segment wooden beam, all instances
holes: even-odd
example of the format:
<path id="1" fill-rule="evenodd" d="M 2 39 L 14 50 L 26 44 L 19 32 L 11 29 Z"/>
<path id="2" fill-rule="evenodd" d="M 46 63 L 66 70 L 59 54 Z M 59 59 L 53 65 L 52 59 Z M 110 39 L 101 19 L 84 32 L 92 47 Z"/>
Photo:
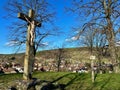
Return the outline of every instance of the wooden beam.
<path id="1" fill-rule="evenodd" d="M 26 15 L 22 13 L 18 13 L 18 16 L 17 17 L 25 21 L 27 21 L 26 18 L 31 22 L 31 18 Z"/>
<path id="2" fill-rule="evenodd" d="M 18 13 L 18 16 L 17 17 L 27 22 L 28 22 L 27 19 L 29 20 L 31 23 L 32 19 L 26 15 L 22 13 Z M 41 27 L 41 23 L 35 20 L 35 24 L 36 26 Z M 27 19 L 26 18 L 27 18 Z"/>
<path id="3" fill-rule="evenodd" d="M 41 23 L 36 21 L 35 19 L 35 24 L 37 27 L 41 27 Z"/>

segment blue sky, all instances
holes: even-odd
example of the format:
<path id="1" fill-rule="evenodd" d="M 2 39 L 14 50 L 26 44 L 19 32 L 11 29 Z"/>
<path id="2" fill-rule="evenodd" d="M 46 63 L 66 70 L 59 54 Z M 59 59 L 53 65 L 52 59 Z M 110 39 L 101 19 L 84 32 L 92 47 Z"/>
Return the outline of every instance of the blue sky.
<path id="1" fill-rule="evenodd" d="M 3 18 L 7 13 L 6 13 L 4 9 L 3 9 L 7 0 L 3 0 L 0 4 L 0 54 L 9 53 L 13 52 L 12 51 L 12 49 L 4 44 L 8 43 L 7 42 L 8 38 L 8 34 L 9 30 L 8 31 L 6 27 L 10 22 L 10 21 Z"/>
<path id="2" fill-rule="evenodd" d="M 56 23 L 64 33 L 65 34 L 60 35 L 59 37 L 55 37 L 55 39 L 58 41 L 54 42 L 54 46 L 59 46 L 63 44 L 68 37 L 69 33 L 71 29 L 71 27 L 75 25 L 74 16 L 71 14 L 66 13 L 65 8 L 64 10 L 64 6 L 70 6 L 70 4 L 69 0 L 51 0 L 52 5 L 53 3 L 53 8 L 54 6 L 57 13 L 57 17 L 56 22 L 58 23 Z M 9 41 L 8 42 L 9 32 L 10 32 L 7 27 L 8 25 L 9 27 L 9 23 L 10 25 L 12 21 L 10 19 L 6 19 L 2 18 L 6 15 L 7 15 L 7 13 L 4 9 L 5 3 L 9 0 L 3 0 L 1 4 L 0 2 L 0 54 L 7 54 L 14 53 L 16 51 L 14 47 L 10 47 L 6 45 Z M 71 46 L 67 45 L 69 46 L 67 47 L 73 47 Z M 17 19 L 17 15 L 16 13 L 16 17 Z M 48 46 L 51 47 L 53 46 Z"/>

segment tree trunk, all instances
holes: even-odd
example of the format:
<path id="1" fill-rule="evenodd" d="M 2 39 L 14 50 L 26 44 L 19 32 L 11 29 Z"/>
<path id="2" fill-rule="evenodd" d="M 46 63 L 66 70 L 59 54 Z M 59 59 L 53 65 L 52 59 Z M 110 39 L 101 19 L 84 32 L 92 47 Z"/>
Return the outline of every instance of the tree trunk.
<path id="1" fill-rule="evenodd" d="M 106 0 L 104 0 L 104 7 L 106 18 L 107 24 L 107 28 L 106 32 L 107 38 L 109 45 L 109 49 L 111 58 L 111 62 L 114 66 L 115 68 L 114 69 L 117 74 L 118 70 L 118 66 L 117 63 L 118 65 L 116 53 L 115 40 L 115 36 L 113 26 L 113 24 L 111 20 L 111 7 L 110 6 L 112 1 L 110 0 L 108 2 L 108 4 Z"/>

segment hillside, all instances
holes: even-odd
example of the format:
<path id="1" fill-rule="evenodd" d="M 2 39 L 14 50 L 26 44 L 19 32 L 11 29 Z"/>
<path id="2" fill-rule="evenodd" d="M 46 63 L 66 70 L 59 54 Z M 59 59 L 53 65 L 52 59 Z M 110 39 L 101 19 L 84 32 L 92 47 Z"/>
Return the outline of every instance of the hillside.
<path id="1" fill-rule="evenodd" d="M 85 62 L 89 63 L 91 62 L 90 59 L 90 54 L 88 50 L 88 48 L 84 47 L 80 47 L 82 48 L 67 48 L 63 49 L 62 55 L 62 59 L 72 63 L 82 63 L 80 62 L 85 63 Z M 37 52 L 36 57 L 36 61 L 39 62 L 52 59 L 53 60 L 54 58 L 54 60 L 56 59 L 56 55 L 58 55 L 55 53 L 59 53 L 57 49 L 53 49 L 55 50 L 49 50 L 41 51 Z M 19 63 L 23 65 L 24 61 L 24 53 L 19 53 L 21 54 L 8 54 L 6 55 L 0 54 L 0 62 L 7 62 L 5 61 L 10 62 L 14 62 Z M 105 62 L 110 58 L 102 58 L 102 61 L 100 62 Z M 98 62 L 97 58 L 96 57 L 96 62 Z"/>
<path id="2" fill-rule="evenodd" d="M 90 55 L 89 56 L 89 51 L 88 53 L 87 48 L 67 48 L 62 50 L 64 50 L 63 56 L 64 55 L 65 56 L 66 55 L 67 56 L 66 59 L 70 59 L 74 61 L 75 60 L 76 61 L 77 60 L 83 62 L 86 60 L 88 60 Z M 9 61 L 7 62 L 12 61 L 18 62 L 22 64 L 23 64 L 24 57 L 24 53 L 20 53 L 22 54 L 5 54 L 7 55 L 3 54 L 0 54 L 0 62 L 3 61 Z M 51 58 L 55 58 L 55 52 L 58 50 L 56 49 L 54 50 L 49 50 L 41 51 L 37 52 L 36 57 L 39 61 L 41 59 L 39 58 L 46 59 L 44 60 Z"/>
<path id="3" fill-rule="evenodd" d="M 84 61 L 89 59 L 89 53 L 86 48 L 67 48 L 62 50 L 65 51 L 61 54 L 63 54 L 64 57 L 65 55 L 65 59 L 70 59 L 74 61 L 75 60 L 76 62 L 76 60 L 80 61 Z M 58 53 L 57 50 L 50 50 L 48 51 L 42 51 L 37 53 L 36 57 L 40 58 L 41 57 L 46 58 L 44 59 L 55 58 L 55 53 Z M 86 57 L 87 54 L 88 57 Z"/>

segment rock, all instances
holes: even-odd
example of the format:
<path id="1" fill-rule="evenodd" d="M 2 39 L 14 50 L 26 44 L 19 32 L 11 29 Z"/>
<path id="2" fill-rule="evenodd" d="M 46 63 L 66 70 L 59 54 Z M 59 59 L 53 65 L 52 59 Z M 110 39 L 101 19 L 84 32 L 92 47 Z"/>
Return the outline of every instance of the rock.
<path id="1" fill-rule="evenodd" d="M 41 81 L 35 78 L 31 80 L 30 79 L 28 86 L 27 85 L 27 90 L 36 90 L 36 85 L 40 85 Z"/>
<path id="2" fill-rule="evenodd" d="M 12 81 L 11 86 L 9 89 L 11 90 L 15 90 L 15 89 L 12 88 L 16 88 L 16 90 L 31 90 L 36 90 L 35 87 L 40 81 L 41 80 L 33 79 L 31 80 L 26 81 L 28 80 L 20 80 Z M 13 89 L 10 89 L 11 88 Z"/>
<path id="3" fill-rule="evenodd" d="M 18 90 L 16 88 L 12 86 L 12 87 L 8 89 L 10 90 Z"/>
<path id="4" fill-rule="evenodd" d="M 65 86 L 65 85 L 62 84 L 52 83 L 49 81 L 41 80 L 34 78 L 32 79 L 27 81 L 25 80 L 19 80 L 13 81 L 10 88 L 8 89 L 11 90 L 64 90 Z"/>
<path id="5" fill-rule="evenodd" d="M 56 88 L 56 86 L 51 83 L 46 83 L 46 82 L 42 84 L 40 90 L 55 90 Z"/>
<path id="6" fill-rule="evenodd" d="M 43 82 L 40 86 L 40 90 L 64 90 L 65 86 L 64 84 L 60 84 L 48 82 Z"/>

